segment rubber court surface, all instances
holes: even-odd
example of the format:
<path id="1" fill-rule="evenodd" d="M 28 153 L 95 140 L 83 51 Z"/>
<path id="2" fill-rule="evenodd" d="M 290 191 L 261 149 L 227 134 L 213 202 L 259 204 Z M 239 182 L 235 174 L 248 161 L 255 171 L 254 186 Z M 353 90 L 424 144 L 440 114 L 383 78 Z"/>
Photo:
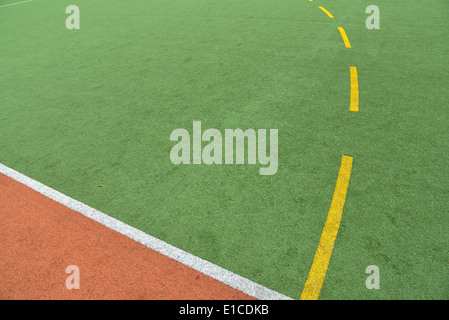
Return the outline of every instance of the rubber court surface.
<path id="1" fill-rule="evenodd" d="M 1 298 L 16 299 L 190 299 L 252 299 L 246 295 L 144 246 L 110 229 L 103 226 L 19 183 L 1 174 L 0 181 L 2 212 L 2 224 L 1 229 L 2 255 L 10 261 L 2 261 L 2 287 L 0 292 Z M 68 290 L 64 283 L 72 272 L 65 273 L 66 267 L 76 265 L 80 270 L 80 290 Z M 57 270 L 64 272 L 53 272 Z"/>
<path id="2" fill-rule="evenodd" d="M 36 0 L 28 1 L 0 0 L 0 241 L 0 299 L 251 299 L 268 297 L 298 299 L 313 282 L 308 299 L 449 299 L 448 207 L 449 203 L 449 111 L 448 107 L 449 2 L 441 0 L 417 1 L 282 0 L 199 0 L 73 1 Z M 192 133 L 192 121 L 201 121 L 202 129 L 279 129 L 278 169 L 275 175 L 259 176 L 259 164 L 227 165 L 174 165 L 170 160 L 170 133 L 179 127 Z M 190 265 L 164 254 L 101 223 L 33 188 L 35 182 L 96 210 L 103 215 L 170 245 L 200 264 Z M 82 24 L 79 30 L 66 29 L 67 5 L 78 5 Z M 380 30 L 368 30 L 365 25 L 368 5 L 380 7 Z M 79 266 L 81 289 L 68 290 L 65 285 L 68 265 Z M 367 289 L 365 269 L 372 264 L 380 269 L 380 289 Z M 29 178 L 30 186 L 16 178 L 21 175 Z M 7 175 L 8 168 L 19 174 Z"/>

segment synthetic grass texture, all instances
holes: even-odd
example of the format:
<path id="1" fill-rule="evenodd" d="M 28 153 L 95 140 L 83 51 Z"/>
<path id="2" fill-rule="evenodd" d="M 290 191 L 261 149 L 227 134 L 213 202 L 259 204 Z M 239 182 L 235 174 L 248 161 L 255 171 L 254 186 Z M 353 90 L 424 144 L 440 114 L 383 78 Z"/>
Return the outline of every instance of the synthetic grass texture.
<path id="1" fill-rule="evenodd" d="M 298 299 L 310 268 L 331 200 L 342 154 L 354 156 L 354 165 L 342 221 L 322 293 L 321 299 L 440 299 L 449 297 L 447 252 L 448 111 L 444 106 L 449 94 L 444 82 L 447 72 L 447 4 L 442 1 L 377 3 L 381 10 L 381 30 L 365 29 L 365 9 L 371 2 L 319 1 L 335 18 L 330 20 L 318 7 L 318 1 L 188 1 L 75 1 L 34 0 L 30 3 L 0 9 L 0 84 L 1 162 L 53 188 L 178 247 L 289 296 Z M 279 169 L 275 176 L 259 176 L 258 165 L 173 165 L 170 161 L 170 132 L 179 127 L 192 131 L 192 121 L 201 120 L 203 129 L 279 129 Z M 349 66 L 357 66 L 360 84 L 360 113 L 349 113 Z M 81 7 L 81 30 L 65 29 L 66 7 L 72 3 Z M 381 290 L 367 290 L 365 268 L 373 264 L 380 267 Z M 353 48 L 345 49 L 336 26 L 344 26 Z"/>

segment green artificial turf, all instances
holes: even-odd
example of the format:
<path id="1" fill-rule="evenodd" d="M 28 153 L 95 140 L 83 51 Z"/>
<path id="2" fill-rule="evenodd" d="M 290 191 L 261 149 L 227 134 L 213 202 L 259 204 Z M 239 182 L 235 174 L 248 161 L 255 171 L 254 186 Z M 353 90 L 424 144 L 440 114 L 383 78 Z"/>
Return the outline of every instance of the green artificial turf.
<path id="1" fill-rule="evenodd" d="M 442 0 L 422 2 L 378 1 L 381 12 L 381 30 L 366 30 L 366 8 L 372 1 L 348 1 L 199 0 L 73 1 L 36 0 L 22 5 L 0 8 L 0 162 L 53 188 L 178 247 L 293 298 L 298 298 L 305 283 L 330 205 L 342 155 L 354 156 L 353 169 L 340 229 L 321 295 L 321 299 L 449 299 L 448 274 L 448 125 L 448 14 L 449 4 Z M 192 121 L 200 120 L 204 129 L 279 129 L 279 170 L 274 176 L 259 176 L 259 165 L 172 165 L 170 133 L 180 127 L 192 132 Z M 349 66 L 357 66 L 360 89 L 360 113 L 349 112 Z M 71 4 L 80 6 L 81 30 L 65 29 L 66 7 Z M 380 271 L 380 290 L 367 290 L 365 267 L 376 264 Z M 345 49 L 338 28 L 344 26 L 353 48 Z M 322 5 L 336 17 L 330 20 L 317 6 Z M 0 0 L 0 6 L 13 1 Z"/>

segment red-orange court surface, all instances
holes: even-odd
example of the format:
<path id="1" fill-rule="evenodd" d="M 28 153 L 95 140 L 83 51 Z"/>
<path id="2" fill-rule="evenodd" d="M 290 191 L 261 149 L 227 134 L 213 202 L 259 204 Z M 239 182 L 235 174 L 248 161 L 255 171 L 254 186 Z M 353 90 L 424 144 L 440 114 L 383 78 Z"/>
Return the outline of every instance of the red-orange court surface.
<path id="1" fill-rule="evenodd" d="M 254 298 L 244 293 L 151 249 L 81 214 L 0 173 L 0 299 L 7 300 L 38 300 L 99 299 L 192 300 L 245 300 Z M 70 289 L 65 285 L 70 273 L 66 273 L 66 268 L 72 265 L 79 268 L 79 289 Z"/>

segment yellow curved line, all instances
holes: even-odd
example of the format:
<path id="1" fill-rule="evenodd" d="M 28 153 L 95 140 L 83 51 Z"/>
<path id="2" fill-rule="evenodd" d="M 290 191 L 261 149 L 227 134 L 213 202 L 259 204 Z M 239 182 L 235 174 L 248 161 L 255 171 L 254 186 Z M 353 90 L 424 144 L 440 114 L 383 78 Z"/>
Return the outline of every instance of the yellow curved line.
<path id="1" fill-rule="evenodd" d="M 350 66 L 350 74 L 351 78 L 350 82 L 351 84 L 350 105 L 350 111 L 358 112 L 359 110 L 359 89 L 358 78 L 357 69 L 358 68 Z"/>
<path id="2" fill-rule="evenodd" d="M 345 31 L 342 27 L 338 27 L 338 29 L 340 32 L 343 39 L 344 43 L 346 47 L 347 48 L 351 48 L 351 44 L 350 44 L 349 40 Z"/>
<path id="3" fill-rule="evenodd" d="M 321 6 L 319 6 L 320 9 L 327 14 L 330 18 L 334 18 L 332 14 L 327 10 L 325 8 Z"/>
<path id="4" fill-rule="evenodd" d="M 327 271 L 341 219 L 352 169 L 353 158 L 348 156 L 343 156 L 341 162 L 339 173 L 330 208 L 315 255 L 310 271 L 303 290 L 300 296 L 300 300 L 317 300 L 319 297 Z"/>

